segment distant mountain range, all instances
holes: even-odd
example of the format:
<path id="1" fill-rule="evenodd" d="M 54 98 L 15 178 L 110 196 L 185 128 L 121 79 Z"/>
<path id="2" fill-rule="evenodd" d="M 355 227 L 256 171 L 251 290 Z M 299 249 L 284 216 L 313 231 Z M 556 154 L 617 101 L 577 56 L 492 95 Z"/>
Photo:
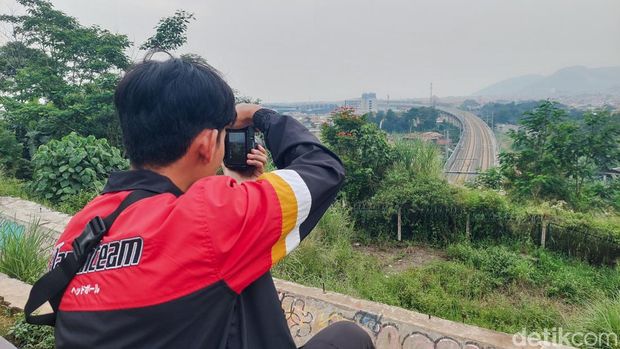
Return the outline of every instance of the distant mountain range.
<path id="1" fill-rule="evenodd" d="M 527 75 L 504 80 L 489 86 L 473 94 L 474 96 L 536 98 L 546 98 L 562 96 L 572 96 L 590 94 L 620 95 L 620 66 L 599 68 L 589 68 L 582 66 L 574 66 L 561 69 L 554 73 L 548 76 L 536 75 Z"/>

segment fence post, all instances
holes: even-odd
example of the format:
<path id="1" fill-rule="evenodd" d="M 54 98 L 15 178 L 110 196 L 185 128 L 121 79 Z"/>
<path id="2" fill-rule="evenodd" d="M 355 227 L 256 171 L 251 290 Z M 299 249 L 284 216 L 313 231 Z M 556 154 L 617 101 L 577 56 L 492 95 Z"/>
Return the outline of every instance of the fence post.
<path id="1" fill-rule="evenodd" d="M 466 216 L 466 236 L 469 241 L 470 239 L 471 234 L 470 227 L 470 213 L 467 213 Z"/>
<path id="2" fill-rule="evenodd" d="M 397 223 L 397 240 L 400 241 L 401 241 L 402 235 L 402 229 L 401 212 L 401 208 L 400 206 L 398 210 Z"/>
<path id="3" fill-rule="evenodd" d="M 547 223 L 546 218 L 543 214 L 541 222 L 542 227 L 541 228 L 541 246 L 544 250 L 546 244 L 547 230 Z"/>

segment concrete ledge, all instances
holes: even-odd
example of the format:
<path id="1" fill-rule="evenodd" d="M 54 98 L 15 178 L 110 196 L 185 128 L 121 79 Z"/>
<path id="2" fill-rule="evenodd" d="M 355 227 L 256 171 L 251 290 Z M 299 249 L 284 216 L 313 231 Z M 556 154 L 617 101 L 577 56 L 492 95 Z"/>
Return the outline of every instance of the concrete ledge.
<path id="1" fill-rule="evenodd" d="M 508 334 L 438 318 L 400 308 L 343 295 L 276 279 L 275 282 L 283 312 L 294 340 L 298 345 L 302 345 L 315 334 L 333 322 L 347 320 L 355 322 L 371 335 L 378 349 L 472 349 L 495 348 L 569 348 L 541 341 L 537 346 L 516 346 L 513 342 L 513 336 Z M 39 218 L 57 237 L 71 217 L 58 213 L 31 202 L 13 198 L 0 197 L 0 214 L 15 220 L 21 224 L 28 225 L 34 219 Z M 30 290 L 31 286 L 0 273 L 0 297 L 7 306 L 16 309 L 23 309 Z"/>
<path id="2" fill-rule="evenodd" d="M 301 345 L 323 328 L 336 321 L 347 320 L 357 323 L 372 337 L 379 349 L 411 349 L 415 348 L 428 349 L 450 349 L 505 348 L 569 348 L 542 341 L 538 346 L 516 346 L 513 342 L 513 335 L 455 322 L 384 304 L 358 299 L 338 293 L 324 292 L 320 289 L 304 286 L 290 282 L 275 279 L 281 304 L 291 332 L 297 344 Z"/>
<path id="3" fill-rule="evenodd" d="M 0 218 L 6 218 L 22 225 L 27 226 L 36 223 L 46 231 L 50 233 L 50 243 L 54 243 L 58 238 L 71 218 L 71 216 L 66 214 L 51 210 L 45 206 L 29 201 L 11 197 L 0 196 Z"/>

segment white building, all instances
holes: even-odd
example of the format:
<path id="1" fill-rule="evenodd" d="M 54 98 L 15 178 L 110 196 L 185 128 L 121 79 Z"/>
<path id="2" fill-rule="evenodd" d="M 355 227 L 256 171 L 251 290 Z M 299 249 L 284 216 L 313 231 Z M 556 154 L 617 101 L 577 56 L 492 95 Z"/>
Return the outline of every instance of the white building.
<path id="1" fill-rule="evenodd" d="M 377 100 L 376 93 L 370 92 L 366 93 L 363 93 L 361 98 L 360 109 L 359 111 L 363 114 L 371 112 L 377 112 Z"/>

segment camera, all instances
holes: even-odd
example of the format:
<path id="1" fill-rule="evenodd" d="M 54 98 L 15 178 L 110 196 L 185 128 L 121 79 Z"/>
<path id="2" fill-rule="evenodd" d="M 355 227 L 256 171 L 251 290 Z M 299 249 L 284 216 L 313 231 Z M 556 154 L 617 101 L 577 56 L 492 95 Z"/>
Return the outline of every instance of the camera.
<path id="1" fill-rule="evenodd" d="M 241 129 L 228 129 L 225 138 L 225 148 L 224 163 L 227 168 L 238 171 L 245 171 L 253 168 L 253 166 L 247 165 L 247 154 L 256 147 L 255 134 L 253 127 L 248 127 Z"/>

